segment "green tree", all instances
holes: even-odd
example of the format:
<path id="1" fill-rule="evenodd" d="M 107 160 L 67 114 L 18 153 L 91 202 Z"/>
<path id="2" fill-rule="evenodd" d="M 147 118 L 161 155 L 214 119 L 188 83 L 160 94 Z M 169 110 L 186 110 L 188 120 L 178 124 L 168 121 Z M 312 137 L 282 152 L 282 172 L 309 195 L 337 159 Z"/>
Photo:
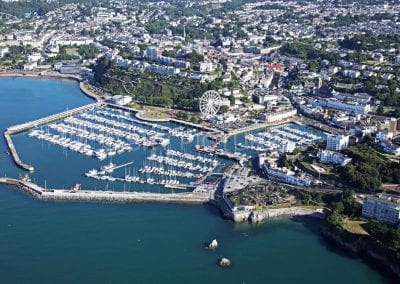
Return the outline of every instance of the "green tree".
<path id="1" fill-rule="evenodd" d="M 219 111 L 221 113 L 227 113 L 229 110 L 229 106 L 225 105 L 221 106 L 221 107 Z"/>
<path id="2" fill-rule="evenodd" d="M 233 106 L 235 105 L 235 97 L 232 95 L 231 94 L 228 98 L 230 102 L 230 105 Z"/>

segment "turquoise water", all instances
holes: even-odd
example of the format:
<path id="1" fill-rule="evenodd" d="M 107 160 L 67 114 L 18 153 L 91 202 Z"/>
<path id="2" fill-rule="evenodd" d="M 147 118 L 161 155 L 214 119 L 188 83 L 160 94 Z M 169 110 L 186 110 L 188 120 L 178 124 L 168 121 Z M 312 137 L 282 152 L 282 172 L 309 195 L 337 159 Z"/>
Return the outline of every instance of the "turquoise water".
<path id="1" fill-rule="evenodd" d="M 39 202 L 11 188 L 0 186 L 0 283 L 294 283 L 385 283 L 385 278 L 358 259 L 352 258 L 331 249 L 318 235 L 318 225 L 317 221 L 297 222 L 286 219 L 278 219 L 259 225 L 237 224 L 222 219 L 214 208 L 207 206 L 164 204 L 133 204 L 123 205 L 53 202 Z M 75 81 L 19 79 L 0 79 L 0 128 L 37 118 L 90 102 L 90 100 L 81 94 Z M 24 141 L 16 146 L 24 160 L 30 154 L 34 158 L 38 172 L 46 173 L 55 185 L 61 186 L 70 180 L 69 171 L 76 171 L 72 167 L 79 168 L 79 163 L 74 165 L 68 160 L 62 160 L 54 154 L 38 153 L 28 154 L 32 146 Z M 3 139 L 0 144 L 0 175 L 17 176 L 23 172 L 16 168 L 7 154 Z M 203 250 L 203 242 L 217 237 L 221 247 L 215 252 Z M 233 267 L 226 270 L 217 267 L 216 262 L 219 256 L 228 256 L 233 262 Z M 64 165 L 63 172 L 53 167 L 58 158 Z"/>

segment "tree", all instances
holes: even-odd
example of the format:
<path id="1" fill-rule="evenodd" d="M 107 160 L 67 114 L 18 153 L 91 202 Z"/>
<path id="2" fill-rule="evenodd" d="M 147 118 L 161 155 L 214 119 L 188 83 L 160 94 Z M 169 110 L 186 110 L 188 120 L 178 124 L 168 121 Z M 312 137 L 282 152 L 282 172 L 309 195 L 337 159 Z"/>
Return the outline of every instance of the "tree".
<path id="1" fill-rule="evenodd" d="M 384 107 L 380 105 L 381 106 L 378 106 L 377 110 L 377 114 L 382 115 L 384 114 Z"/>
<path id="2" fill-rule="evenodd" d="M 227 113 L 229 110 L 229 106 L 225 105 L 221 106 L 221 107 L 219 111 L 221 113 Z"/>
<path id="3" fill-rule="evenodd" d="M 231 94 L 228 98 L 230 102 L 230 106 L 234 106 L 235 104 L 235 97 L 232 95 Z"/>
<path id="4" fill-rule="evenodd" d="M 339 214 L 341 214 L 344 210 L 344 206 L 343 202 L 339 201 L 337 202 L 333 202 L 331 206 L 334 213 Z"/>
<path id="5" fill-rule="evenodd" d="M 194 64 L 198 64 L 200 62 L 204 60 L 204 56 L 194 51 L 192 51 L 192 52 L 186 55 L 185 58 L 189 60 L 190 62 Z"/>

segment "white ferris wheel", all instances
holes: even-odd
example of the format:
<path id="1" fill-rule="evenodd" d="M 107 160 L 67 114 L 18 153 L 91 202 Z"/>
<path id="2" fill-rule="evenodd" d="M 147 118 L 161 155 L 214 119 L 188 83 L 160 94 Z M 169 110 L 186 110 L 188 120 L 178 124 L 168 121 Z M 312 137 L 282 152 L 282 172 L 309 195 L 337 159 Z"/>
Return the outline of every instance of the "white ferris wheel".
<path id="1" fill-rule="evenodd" d="M 199 103 L 199 107 L 203 117 L 208 118 L 217 114 L 221 106 L 221 98 L 218 92 L 217 91 L 209 90 L 204 93 L 201 97 Z"/>

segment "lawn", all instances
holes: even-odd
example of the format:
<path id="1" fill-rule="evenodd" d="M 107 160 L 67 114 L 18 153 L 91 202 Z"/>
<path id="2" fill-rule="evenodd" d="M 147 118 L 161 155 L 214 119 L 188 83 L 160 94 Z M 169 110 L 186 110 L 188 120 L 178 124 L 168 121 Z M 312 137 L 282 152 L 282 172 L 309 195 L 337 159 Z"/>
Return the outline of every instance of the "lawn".
<path id="1" fill-rule="evenodd" d="M 142 106 L 138 104 L 135 102 L 131 104 L 131 108 L 135 109 L 136 110 L 141 110 L 142 108 Z"/>
<path id="2" fill-rule="evenodd" d="M 152 110 L 147 110 L 142 113 L 142 114 L 144 117 L 152 119 L 164 119 L 169 117 L 166 113 Z"/>
<path id="3" fill-rule="evenodd" d="M 332 176 L 336 174 L 331 170 L 333 170 L 332 167 L 329 167 L 325 165 L 319 164 L 321 163 L 312 164 L 302 161 L 301 164 L 308 170 L 316 175 L 320 174 L 322 176 Z M 324 172 L 320 172 L 320 173 L 312 166 L 315 166 L 324 170 Z"/>
<path id="4" fill-rule="evenodd" d="M 367 221 L 359 220 L 355 219 L 345 218 L 342 222 L 342 228 L 351 233 L 361 235 L 368 235 L 367 230 L 366 232 L 362 225 L 367 223 Z"/>

